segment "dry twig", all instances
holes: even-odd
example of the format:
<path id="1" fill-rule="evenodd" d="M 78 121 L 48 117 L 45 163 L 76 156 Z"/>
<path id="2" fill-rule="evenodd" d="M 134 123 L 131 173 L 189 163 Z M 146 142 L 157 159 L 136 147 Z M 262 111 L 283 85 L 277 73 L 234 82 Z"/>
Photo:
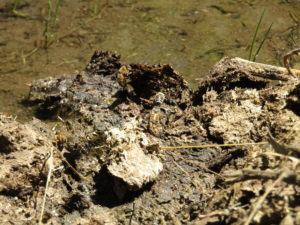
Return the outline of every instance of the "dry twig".
<path id="1" fill-rule="evenodd" d="M 203 165 L 199 162 L 197 162 L 190 160 L 184 158 L 178 154 L 176 154 L 176 157 L 180 158 L 182 160 L 197 166 L 204 170 L 205 171 L 211 173 L 215 175 L 223 180 L 226 179 L 223 176 L 208 168 Z M 175 154 L 173 151 L 171 154 Z"/>
<path id="2" fill-rule="evenodd" d="M 42 221 L 44 213 L 45 206 L 47 194 L 48 189 L 50 180 L 51 179 L 51 175 L 53 168 L 53 149 L 51 146 L 50 151 L 50 156 L 47 160 L 46 164 L 48 171 L 46 183 L 45 188 L 44 197 L 43 195 L 43 200 L 42 204 L 41 211 L 38 224 L 41 225 L 42 223 Z"/>
<path id="3" fill-rule="evenodd" d="M 292 69 L 290 65 L 290 58 L 294 55 L 300 55 L 300 48 L 296 48 L 298 49 L 295 49 L 287 53 L 283 58 L 284 65 L 288 71 L 289 73 L 290 74 L 295 77 L 295 76 L 300 74 L 297 73 L 296 75 L 295 72 L 297 70 Z M 297 71 L 298 73 L 298 70 Z"/>
<path id="4" fill-rule="evenodd" d="M 83 180 L 88 181 L 87 178 L 82 175 L 68 162 L 63 155 L 58 149 L 57 151 L 59 155 L 63 162 L 64 161 L 70 168 L 79 178 Z"/>
<path id="5" fill-rule="evenodd" d="M 209 144 L 203 145 L 185 146 L 162 146 L 158 148 L 160 149 L 164 149 L 168 150 L 169 149 L 179 149 L 196 148 L 201 148 L 218 147 L 233 147 L 240 146 L 257 145 L 263 145 L 268 143 L 266 142 L 260 142 L 256 143 L 241 143 L 223 144 Z"/>
<path id="6" fill-rule="evenodd" d="M 299 162 L 300 164 L 300 159 L 297 158 L 292 156 L 284 155 L 279 153 L 273 152 L 262 152 L 264 153 L 260 153 L 260 155 L 266 155 L 266 156 L 270 155 L 283 158 L 284 159 L 288 159 L 290 160 L 297 165 Z"/>
<path id="7" fill-rule="evenodd" d="M 290 155 L 292 153 L 297 156 L 300 156 L 300 148 L 283 144 L 280 143 L 276 141 L 274 137 L 272 136 L 270 132 L 268 134 L 268 140 L 269 142 L 272 146 L 276 152 L 285 155 Z"/>
<path id="8" fill-rule="evenodd" d="M 209 217 L 220 216 L 229 215 L 230 213 L 231 212 L 227 209 L 223 209 L 225 210 L 219 210 L 211 212 L 207 214 L 200 215 L 196 216 L 200 219 L 203 219 Z"/>
<path id="9" fill-rule="evenodd" d="M 229 183 L 234 183 L 254 179 L 265 180 L 269 179 L 274 180 L 278 179 L 278 177 L 282 174 L 285 174 L 282 178 L 283 181 L 289 184 L 300 185 L 300 173 L 297 173 L 297 171 L 293 171 L 287 170 L 283 173 L 283 171 L 281 170 L 274 171 L 270 170 L 261 171 L 263 170 L 261 170 L 243 169 L 230 174 L 231 175 L 226 175 L 227 180 L 226 178 L 225 182 L 231 184 Z"/>
<path id="10" fill-rule="evenodd" d="M 269 186 L 267 187 L 265 192 L 261 197 L 256 203 L 251 212 L 251 213 L 247 219 L 244 225 L 249 225 L 254 217 L 258 211 L 262 206 L 263 203 L 269 194 L 274 188 L 285 176 L 285 172 L 282 172 L 280 176 Z"/>

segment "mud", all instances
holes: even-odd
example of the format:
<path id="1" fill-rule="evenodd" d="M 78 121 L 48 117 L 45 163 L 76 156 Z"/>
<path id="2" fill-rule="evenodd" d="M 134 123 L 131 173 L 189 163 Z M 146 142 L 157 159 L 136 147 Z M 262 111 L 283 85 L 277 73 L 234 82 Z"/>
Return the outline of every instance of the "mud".
<path id="1" fill-rule="evenodd" d="M 268 144 L 261 147 L 247 147 L 167 149 L 168 146 L 199 145 L 217 143 L 235 143 L 258 142 L 267 140 L 269 132 L 278 140 L 288 145 L 298 146 L 299 140 L 299 110 L 297 106 L 299 97 L 299 79 L 272 75 L 263 71 L 257 76 L 244 70 L 235 70 L 232 66 L 235 58 L 225 58 L 213 67 L 208 77 L 199 83 L 197 91 L 192 91 L 182 77 L 170 65 L 157 65 L 123 64 L 118 53 L 96 51 L 85 69 L 80 72 L 55 78 L 51 77 L 33 82 L 28 99 L 31 105 L 35 105 L 37 119 L 22 125 L 9 116 L 1 115 L 0 141 L 1 151 L 1 205 L 1 216 L 4 223 L 23 224 L 36 223 L 41 211 L 41 204 L 48 172 L 50 167 L 47 159 L 52 150 L 54 167 L 47 194 L 47 198 L 43 222 L 50 224 L 239 224 L 248 218 L 256 199 L 260 197 L 269 181 L 264 183 L 265 179 L 247 180 L 231 184 L 224 178 L 246 168 L 263 170 L 280 168 L 284 165 L 288 169 L 295 168 L 293 163 L 270 156 L 262 156 L 265 151 L 275 152 Z M 293 184 L 294 189 L 282 182 L 266 200 L 265 205 L 251 222 L 255 224 L 278 223 L 288 215 L 297 223 L 299 203 L 298 183 Z M 274 206 L 275 199 L 280 199 L 280 207 Z M 72 171 L 69 162 L 78 172 Z"/>

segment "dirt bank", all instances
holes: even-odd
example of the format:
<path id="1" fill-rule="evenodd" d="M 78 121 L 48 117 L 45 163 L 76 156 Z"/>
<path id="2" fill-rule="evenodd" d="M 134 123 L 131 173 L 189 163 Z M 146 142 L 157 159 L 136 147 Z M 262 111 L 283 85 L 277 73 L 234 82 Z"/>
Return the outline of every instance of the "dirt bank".
<path id="1" fill-rule="evenodd" d="M 43 208 L 43 222 L 51 224 L 239 224 L 243 222 L 257 224 L 275 224 L 286 218 L 299 223 L 299 201 L 299 178 L 297 174 L 299 131 L 299 79 L 288 75 L 286 69 L 248 62 L 238 58 L 224 58 L 213 67 L 209 75 L 200 83 L 197 91 L 193 92 L 181 76 L 168 65 L 157 65 L 123 64 L 118 53 L 96 51 L 85 69 L 78 73 L 57 78 L 50 78 L 34 81 L 27 101 L 34 106 L 37 119 L 23 125 L 6 115 L 0 116 L 1 204 L 1 218 L 4 223 L 21 224 L 32 224 L 37 222 Z M 265 142 L 260 145 L 174 149 L 166 147 L 212 144 L 256 143 L 270 140 L 273 148 Z M 51 174 L 44 208 L 43 200 L 49 169 Z M 271 191 L 258 207 L 257 203 L 264 193 L 268 193 L 268 187 Z M 273 180 L 280 184 L 272 188 Z"/>

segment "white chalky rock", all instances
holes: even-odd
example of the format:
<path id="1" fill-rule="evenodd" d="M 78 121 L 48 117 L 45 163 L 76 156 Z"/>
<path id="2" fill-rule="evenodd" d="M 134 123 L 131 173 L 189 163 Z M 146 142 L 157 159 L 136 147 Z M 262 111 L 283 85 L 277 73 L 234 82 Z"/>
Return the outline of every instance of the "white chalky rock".
<path id="1" fill-rule="evenodd" d="M 122 180 L 127 184 L 132 187 L 136 188 L 140 188 L 145 184 L 149 182 L 154 181 L 162 170 L 163 166 L 159 159 L 155 156 L 150 154 L 145 154 L 143 150 L 145 144 L 150 142 L 147 138 L 145 134 L 138 130 L 136 124 L 136 120 L 131 120 L 122 126 L 124 129 L 117 128 L 113 128 L 106 132 L 106 142 L 111 149 L 112 154 L 116 155 L 111 161 L 107 167 L 110 174 Z"/>

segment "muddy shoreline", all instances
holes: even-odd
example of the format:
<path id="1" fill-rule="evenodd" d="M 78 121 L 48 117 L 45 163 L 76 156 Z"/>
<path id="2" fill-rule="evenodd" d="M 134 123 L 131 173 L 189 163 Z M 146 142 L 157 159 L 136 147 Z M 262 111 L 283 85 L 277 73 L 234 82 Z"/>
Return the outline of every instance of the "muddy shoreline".
<path id="1" fill-rule="evenodd" d="M 256 146 L 217 147 L 174 149 L 166 148 L 173 146 L 191 146 L 209 144 L 263 143 L 273 137 L 288 146 L 297 146 L 299 142 L 299 87 L 299 78 L 289 76 L 284 68 L 259 65 L 237 58 L 224 58 L 211 69 L 210 74 L 199 83 L 197 91 L 192 91 L 182 77 L 169 65 L 124 64 L 117 53 L 96 51 L 87 66 L 80 72 L 55 78 L 50 77 L 32 82 L 27 102 L 35 106 L 35 119 L 23 125 L 8 115 L 0 114 L 0 140 L 1 180 L 0 196 L 2 205 L 0 213 L 3 223 L 22 224 L 35 224 L 41 214 L 47 178 L 50 169 L 51 175 L 43 216 L 43 223 L 54 224 L 240 224 L 246 221 L 255 204 L 272 178 L 264 179 L 257 177 L 253 180 L 239 180 L 234 185 L 226 183 L 226 178 L 246 169 L 266 171 L 285 167 L 293 172 L 294 164 L 277 156 L 263 155 L 268 152 L 299 157 L 294 151 L 280 152 L 266 143 Z M 283 181 L 265 202 L 265 207 L 250 220 L 251 224 L 278 223 L 289 215 L 295 223 L 299 222 L 298 184 L 297 178 L 292 189 Z M 281 208 L 273 206 L 276 198 L 285 202 Z M 283 210 L 285 204 L 289 204 L 289 211 Z"/>
<path id="2" fill-rule="evenodd" d="M 31 119 L 32 111 L 20 104 L 29 91 L 27 84 L 31 83 L 35 80 L 52 76 L 60 76 L 82 70 L 89 60 L 95 49 L 116 50 L 122 55 L 123 62 L 128 63 L 169 64 L 184 77 L 192 88 L 198 88 L 195 80 L 207 75 L 211 67 L 219 60 L 225 56 L 236 56 L 248 59 L 252 38 L 261 15 L 265 8 L 265 15 L 258 33 L 256 47 L 258 47 L 269 25 L 273 23 L 271 31 L 256 61 L 274 65 L 282 65 L 282 56 L 290 50 L 299 46 L 300 36 L 299 30 L 300 6 L 297 0 L 270 0 L 260 1 L 256 0 L 246 1 L 235 0 L 223 2 L 219 0 L 185 1 L 162 0 L 158 2 L 146 0 L 137 1 L 133 0 L 112 0 L 101 2 L 94 0 L 85 1 L 77 0 L 66 3 L 56 0 L 52 0 L 53 11 L 58 2 L 62 3 L 59 8 L 60 14 L 55 18 L 51 18 L 54 23 L 49 36 L 45 35 L 45 31 L 49 12 L 48 1 L 41 1 L 33 2 L 29 0 L 1 0 L 0 5 L 0 56 L 2 64 L 0 68 L 0 111 L 12 115 L 18 116 L 18 121 L 27 122 Z M 299 68 L 299 61 L 293 61 L 294 65 Z M 45 49 L 46 43 L 52 43 Z"/>

